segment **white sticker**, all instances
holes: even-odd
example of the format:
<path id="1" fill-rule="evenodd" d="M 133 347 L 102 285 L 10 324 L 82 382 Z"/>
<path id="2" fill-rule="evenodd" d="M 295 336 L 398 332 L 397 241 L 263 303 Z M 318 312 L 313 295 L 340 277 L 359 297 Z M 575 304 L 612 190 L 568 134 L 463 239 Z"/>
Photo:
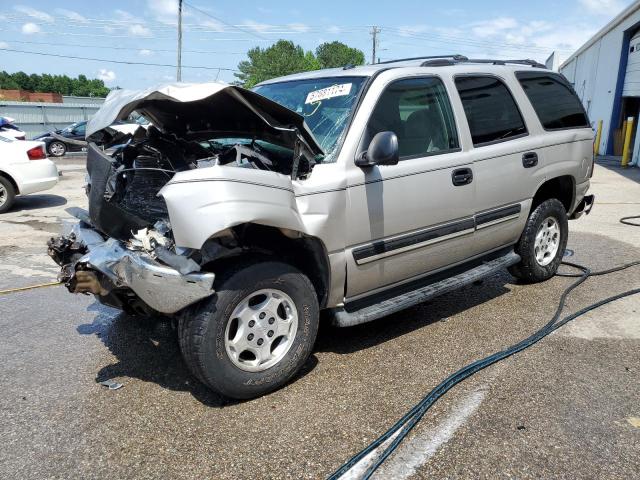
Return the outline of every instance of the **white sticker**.
<path id="1" fill-rule="evenodd" d="M 348 83 L 346 84 L 341 84 L 310 92 L 307 96 L 305 104 L 315 103 L 319 101 L 336 97 L 349 95 L 352 87 L 352 83 Z"/>

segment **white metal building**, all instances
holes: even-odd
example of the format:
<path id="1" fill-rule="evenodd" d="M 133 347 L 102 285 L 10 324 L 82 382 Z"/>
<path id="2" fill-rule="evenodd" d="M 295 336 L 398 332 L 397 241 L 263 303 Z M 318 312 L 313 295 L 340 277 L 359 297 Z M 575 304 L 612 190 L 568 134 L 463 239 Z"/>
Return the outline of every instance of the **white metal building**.
<path id="1" fill-rule="evenodd" d="M 560 70 L 574 86 L 595 128 L 600 120 L 604 121 L 599 150 L 601 154 L 618 155 L 622 154 L 623 134 L 623 122 L 630 117 L 635 117 L 632 163 L 640 166 L 640 135 L 636 134 L 640 118 L 640 0 L 633 3 L 602 29 L 560 66 Z"/>

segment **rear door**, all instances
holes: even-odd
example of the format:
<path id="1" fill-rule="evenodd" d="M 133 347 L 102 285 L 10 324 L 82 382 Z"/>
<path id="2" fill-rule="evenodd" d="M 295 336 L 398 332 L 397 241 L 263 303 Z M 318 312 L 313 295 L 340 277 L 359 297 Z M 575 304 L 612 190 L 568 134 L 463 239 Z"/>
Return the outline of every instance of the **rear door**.
<path id="1" fill-rule="evenodd" d="M 449 96 L 443 80 L 435 76 L 403 78 L 388 82 L 377 97 L 371 90 L 361 110 L 371 111 L 362 135 L 360 150 L 365 150 L 376 133 L 390 130 L 398 136 L 400 162 L 396 165 L 358 168 L 352 162 L 348 166 L 349 173 L 348 198 L 347 297 L 353 298 L 380 289 L 385 289 L 423 274 L 460 261 L 468 257 L 473 238 L 474 184 L 472 166 L 461 149 L 457 128 Z"/>
<path id="2" fill-rule="evenodd" d="M 485 74 L 464 74 L 455 77 L 455 83 L 462 102 L 473 146 L 473 165 L 476 187 L 475 208 L 476 232 L 472 250 L 474 255 L 482 254 L 513 243 L 519 238 L 526 220 L 533 195 L 543 178 L 543 158 L 541 132 L 530 129 L 519 106 L 524 100 L 524 96 L 514 88 L 507 75 L 501 76 Z"/>

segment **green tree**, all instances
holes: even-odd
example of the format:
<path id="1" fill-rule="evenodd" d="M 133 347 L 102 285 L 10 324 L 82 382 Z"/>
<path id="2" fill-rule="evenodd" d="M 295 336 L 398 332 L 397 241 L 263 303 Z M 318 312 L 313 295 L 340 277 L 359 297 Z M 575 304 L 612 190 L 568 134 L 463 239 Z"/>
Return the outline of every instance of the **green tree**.
<path id="1" fill-rule="evenodd" d="M 233 74 L 239 79 L 239 83 L 245 87 L 250 88 L 262 81 L 281 76 L 306 71 L 319 69 L 320 65 L 312 52 L 305 52 L 301 46 L 295 45 L 292 41 L 280 40 L 271 46 L 266 48 L 255 47 L 247 52 L 248 60 L 241 61 L 238 66 L 239 73 Z"/>
<path id="2" fill-rule="evenodd" d="M 66 75 L 33 74 L 29 75 L 23 72 L 18 72 L 11 74 L 3 70 L 0 74 L 0 88 L 5 89 L 20 89 L 37 92 L 52 92 L 67 95 L 106 97 L 111 90 L 105 86 L 103 81 L 98 79 L 89 79 L 84 75 L 80 75 L 75 78 L 71 78 Z"/>
<path id="3" fill-rule="evenodd" d="M 14 79 L 12 75 L 5 71 L 0 71 L 0 89 L 19 89 L 20 87 L 16 80 Z"/>
<path id="4" fill-rule="evenodd" d="M 361 50 L 350 47 L 338 41 L 334 41 L 332 42 L 326 42 L 317 47 L 316 52 L 316 57 L 322 68 L 332 68 L 343 67 L 347 65 L 352 65 L 356 66 L 365 64 L 365 55 Z"/>

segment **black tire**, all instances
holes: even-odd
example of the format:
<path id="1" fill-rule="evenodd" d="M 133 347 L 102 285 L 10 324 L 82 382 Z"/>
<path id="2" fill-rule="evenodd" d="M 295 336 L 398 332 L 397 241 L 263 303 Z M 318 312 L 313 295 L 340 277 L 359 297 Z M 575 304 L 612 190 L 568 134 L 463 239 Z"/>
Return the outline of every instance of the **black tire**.
<path id="1" fill-rule="evenodd" d="M 55 141 L 50 143 L 47 149 L 49 155 L 55 157 L 61 157 L 65 155 L 67 151 L 67 147 L 66 144 L 60 141 Z M 56 147 L 53 146 L 55 145 Z"/>
<path id="2" fill-rule="evenodd" d="M 216 275 L 216 294 L 202 302 L 186 309 L 180 316 L 178 334 L 182 354 L 189 369 L 199 380 L 212 389 L 228 397 L 239 399 L 249 399 L 263 395 L 279 388 L 289 381 L 304 365 L 312 351 L 318 330 L 319 308 L 316 294 L 312 284 L 306 276 L 290 265 L 275 261 L 260 261 L 241 265 L 227 272 Z M 225 336 L 227 324 L 231 321 L 230 317 L 237 305 L 250 294 L 263 289 L 274 289 L 286 293 L 294 303 L 298 318 L 298 327 L 290 348 L 280 361 L 265 370 L 257 372 L 245 371 L 233 363 L 225 347 Z"/>
<path id="3" fill-rule="evenodd" d="M 521 262 L 509 268 L 511 274 L 524 282 L 531 283 L 536 283 L 548 280 L 555 275 L 562 261 L 568 238 L 568 220 L 565 208 L 558 199 L 548 199 L 536 207 L 530 215 L 524 230 L 515 248 L 515 252 L 521 257 Z M 549 218 L 555 219 L 559 226 L 560 234 L 560 243 L 553 259 L 546 265 L 541 265 L 536 258 L 535 249 L 535 242 L 536 236 L 543 222 Z"/>
<path id="4" fill-rule="evenodd" d="M 0 214 L 4 213 L 10 210 L 14 203 L 16 196 L 16 191 L 13 185 L 7 178 L 0 176 Z"/>

